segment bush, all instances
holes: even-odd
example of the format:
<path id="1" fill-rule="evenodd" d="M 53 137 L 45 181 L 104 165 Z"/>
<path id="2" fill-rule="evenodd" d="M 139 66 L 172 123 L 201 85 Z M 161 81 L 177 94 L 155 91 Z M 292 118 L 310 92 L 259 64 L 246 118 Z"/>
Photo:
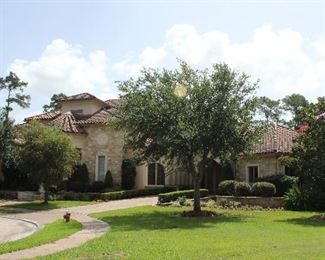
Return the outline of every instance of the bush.
<path id="1" fill-rule="evenodd" d="M 218 186 L 218 194 L 223 195 L 229 196 L 233 196 L 235 193 L 235 187 L 236 181 L 234 180 L 226 180 L 221 182 L 220 182 Z"/>
<path id="2" fill-rule="evenodd" d="M 238 180 L 235 184 L 235 195 L 238 196 L 250 196 L 251 194 L 251 187 L 248 183 L 244 182 L 239 182 Z"/>
<path id="3" fill-rule="evenodd" d="M 130 189 L 134 188 L 135 182 L 136 171 L 135 166 L 135 161 L 131 159 L 124 159 L 122 163 L 122 181 L 121 185 L 123 189 Z"/>
<path id="4" fill-rule="evenodd" d="M 159 203 L 164 203 L 168 202 L 175 201 L 180 197 L 193 198 L 194 194 L 194 190 L 186 190 L 182 191 L 177 191 L 166 193 L 162 193 L 158 195 L 158 199 Z M 200 189 L 200 196 L 202 197 L 206 197 L 208 194 L 208 190 L 206 189 Z"/>
<path id="5" fill-rule="evenodd" d="M 284 198 L 285 208 L 291 210 L 303 210 L 307 208 L 308 201 L 309 201 L 307 193 L 301 191 L 301 190 L 298 185 L 294 185 L 284 196 Z"/>
<path id="6" fill-rule="evenodd" d="M 105 188 L 105 184 L 101 181 L 96 181 L 94 182 L 93 182 L 90 188 L 91 191 L 94 192 L 100 192 Z"/>
<path id="7" fill-rule="evenodd" d="M 113 180 L 112 173 L 108 170 L 105 177 L 105 188 L 112 188 L 113 186 Z"/>
<path id="8" fill-rule="evenodd" d="M 58 189 L 64 188 L 64 186 L 69 191 L 82 192 L 86 192 L 90 189 L 89 180 L 89 173 L 86 164 L 82 164 L 82 165 L 76 165 L 72 174 L 67 181 L 64 182 L 59 185 L 58 184 Z"/>
<path id="9" fill-rule="evenodd" d="M 89 191 L 91 186 L 88 184 L 75 181 L 76 182 L 71 181 L 67 181 L 65 184 L 66 186 L 66 190 L 70 191 L 81 192 L 85 192 Z M 60 191 L 61 185 L 58 188 Z"/>
<path id="10" fill-rule="evenodd" d="M 268 197 L 272 197 L 276 192 L 276 188 L 274 184 L 267 182 L 257 182 L 253 184 L 252 188 L 252 192 L 255 196 Z"/>
<path id="11" fill-rule="evenodd" d="M 276 193 L 275 196 L 283 196 L 286 192 L 290 191 L 289 190 L 293 185 L 298 183 L 298 177 L 294 176 L 290 176 L 283 174 L 279 174 L 281 175 L 275 175 L 263 177 L 258 178 L 258 181 L 265 182 L 269 182 L 275 185 L 276 189 Z"/>

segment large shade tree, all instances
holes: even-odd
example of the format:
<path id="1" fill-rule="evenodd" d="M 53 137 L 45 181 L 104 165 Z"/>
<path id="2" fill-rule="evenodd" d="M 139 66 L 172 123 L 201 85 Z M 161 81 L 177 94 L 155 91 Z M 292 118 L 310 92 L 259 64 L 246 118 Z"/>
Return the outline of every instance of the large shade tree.
<path id="1" fill-rule="evenodd" d="M 248 75 L 231 70 L 226 64 L 215 64 L 211 70 L 195 70 L 185 63 L 181 61 L 179 70 L 163 70 L 145 69 L 139 78 L 120 82 L 119 87 L 123 97 L 117 115 L 119 126 L 126 130 L 128 143 L 132 146 L 139 157 L 145 161 L 157 160 L 162 159 L 170 165 L 180 166 L 192 176 L 194 191 L 194 211 L 201 211 L 199 190 L 202 177 L 198 166 L 200 161 L 205 165 L 212 159 L 219 158 L 221 162 L 226 162 L 236 157 L 250 148 L 255 138 L 258 127 L 254 122 L 254 114 L 257 104 L 257 100 L 254 95 L 258 83 L 251 83 Z"/>
<path id="2" fill-rule="evenodd" d="M 24 142 L 21 146 L 20 151 L 20 166 L 22 171 L 26 172 L 32 182 L 33 183 L 38 185 L 42 184 L 45 191 L 45 195 L 44 202 L 47 203 L 48 201 L 49 190 L 51 186 L 59 184 L 64 178 L 69 176 L 72 172 L 74 167 L 78 161 L 79 154 L 70 137 L 59 129 L 54 127 L 50 127 L 38 122 L 32 122 L 21 129 L 21 137 Z"/>
<path id="3" fill-rule="evenodd" d="M 5 106 L 0 108 L 0 180 L 4 179 L 3 178 L 2 171 L 3 162 L 7 167 L 11 158 L 12 160 L 13 141 L 15 134 L 14 120 L 10 119 L 10 113 L 13 109 L 14 104 L 15 105 L 22 108 L 28 108 L 30 104 L 30 96 L 23 94 L 24 91 L 27 86 L 27 83 L 20 80 L 18 76 L 14 73 L 10 72 L 8 76 L 0 78 L 0 90 L 1 96 L 5 97 Z"/>

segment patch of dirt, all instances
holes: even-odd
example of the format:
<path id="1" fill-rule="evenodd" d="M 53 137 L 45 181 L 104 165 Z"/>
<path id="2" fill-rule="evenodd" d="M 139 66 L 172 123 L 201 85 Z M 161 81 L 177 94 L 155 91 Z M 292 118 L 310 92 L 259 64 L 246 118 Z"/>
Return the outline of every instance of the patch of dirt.
<path id="1" fill-rule="evenodd" d="M 202 211 L 197 212 L 195 211 L 183 211 L 181 214 L 182 217 L 215 217 L 218 215 L 215 212 L 211 211 L 204 210 Z"/>
<path id="2" fill-rule="evenodd" d="M 319 214 L 321 215 L 316 215 L 309 218 L 310 220 L 314 221 L 318 221 L 325 222 L 325 214 Z"/>

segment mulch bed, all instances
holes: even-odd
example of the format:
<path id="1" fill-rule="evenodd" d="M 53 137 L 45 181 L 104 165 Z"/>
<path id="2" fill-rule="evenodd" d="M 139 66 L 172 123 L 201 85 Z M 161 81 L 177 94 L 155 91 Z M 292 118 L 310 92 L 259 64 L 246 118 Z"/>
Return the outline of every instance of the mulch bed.
<path id="1" fill-rule="evenodd" d="M 200 212 L 192 211 L 183 211 L 181 214 L 182 217 L 216 217 L 217 215 L 216 213 L 212 211 L 208 211 L 204 210 L 205 211 L 198 211 Z"/>

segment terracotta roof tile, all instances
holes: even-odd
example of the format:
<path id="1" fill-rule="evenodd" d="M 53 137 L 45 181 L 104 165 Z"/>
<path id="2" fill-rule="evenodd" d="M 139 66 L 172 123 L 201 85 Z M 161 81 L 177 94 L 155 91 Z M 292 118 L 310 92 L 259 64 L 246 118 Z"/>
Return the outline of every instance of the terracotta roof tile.
<path id="1" fill-rule="evenodd" d="M 75 116 L 70 112 L 65 112 L 67 113 L 63 113 L 59 116 L 50 122 L 49 124 L 55 126 L 59 128 L 63 131 L 69 133 L 86 133 L 85 129 L 81 126 L 78 125 Z"/>
<path id="2" fill-rule="evenodd" d="M 107 103 L 110 107 L 115 108 L 117 108 L 120 104 L 120 99 L 108 99 L 110 100 L 106 100 L 105 103 Z"/>
<path id="3" fill-rule="evenodd" d="M 289 128 L 279 125 L 270 125 L 266 132 L 263 135 L 260 142 L 256 147 L 255 149 L 255 153 L 259 154 L 264 153 L 291 153 L 294 142 L 294 140 L 299 134 L 298 132 Z"/>
<path id="4" fill-rule="evenodd" d="M 80 120 L 76 123 L 80 125 L 93 124 L 105 124 L 108 120 L 109 119 L 114 117 L 114 109 L 106 109 L 104 108 L 99 110 L 89 117 L 87 119 L 81 120 Z"/>
<path id="5" fill-rule="evenodd" d="M 29 117 L 25 118 L 25 121 L 36 120 L 51 120 L 55 118 L 61 114 L 61 111 L 49 111 L 51 112 L 47 112 L 42 114 Z"/>

